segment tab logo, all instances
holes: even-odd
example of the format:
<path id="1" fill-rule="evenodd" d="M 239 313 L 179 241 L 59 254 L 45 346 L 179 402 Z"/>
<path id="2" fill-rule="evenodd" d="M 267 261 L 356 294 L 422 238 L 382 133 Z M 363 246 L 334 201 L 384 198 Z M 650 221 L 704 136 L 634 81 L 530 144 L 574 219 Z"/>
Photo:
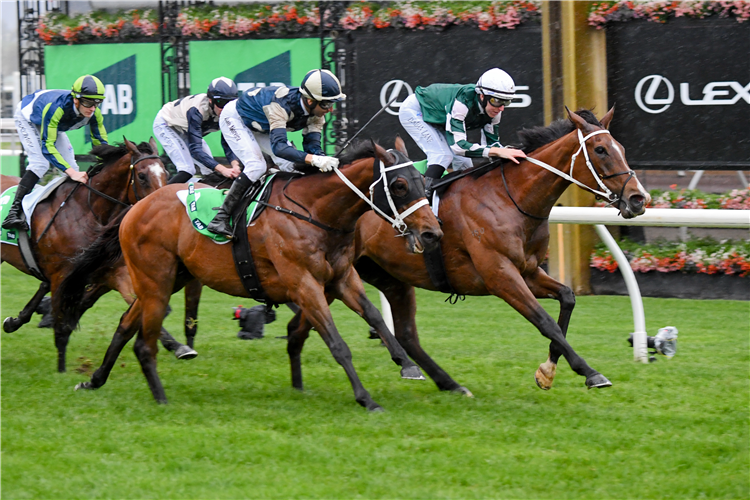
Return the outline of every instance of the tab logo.
<path id="1" fill-rule="evenodd" d="M 291 77 L 291 51 L 287 51 L 262 63 L 237 74 L 234 79 L 239 91 L 243 92 L 248 89 L 255 87 L 278 86 L 283 85 L 292 86 Z"/>
<path id="2" fill-rule="evenodd" d="M 137 113 L 136 68 L 136 55 L 132 55 L 94 74 L 105 86 L 105 97 L 100 107 L 101 112 L 104 118 L 104 124 L 108 134 L 135 121 Z M 86 126 L 86 142 L 90 142 L 90 132 Z"/>

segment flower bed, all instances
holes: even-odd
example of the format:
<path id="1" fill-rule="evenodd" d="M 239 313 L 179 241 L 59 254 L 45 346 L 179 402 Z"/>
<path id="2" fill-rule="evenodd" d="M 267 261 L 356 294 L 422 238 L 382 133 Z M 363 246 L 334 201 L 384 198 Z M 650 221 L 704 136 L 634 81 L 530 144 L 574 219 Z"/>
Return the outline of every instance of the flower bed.
<path id="1" fill-rule="evenodd" d="M 670 190 L 650 190 L 651 200 L 646 208 L 671 208 L 694 209 L 717 209 L 750 210 L 750 189 L 736 189 L 726 193 L 720 194 L 707 193 L 696 189 L 691 190 L 685 189 L 677 190 L 677 185 L 672 185 Z M 606 206 L 605 202 L 597 202 L 596 206 Z"/>
<path id="2" fill-rule="evenodd" d="M 591 8 L 588 19 L 588 24 L 600 29 L 613 23 L 629 21 L 637 19 L 645 19 L 652 22 L 666 23 L 669 19 L 683 17 L 701 19 L 709 17 L 734 18 L 741 23 L 750 20 L 750 2 L 744 0 L 730 1 L 710 1 L 689 0 L 685 1 L 629 1 L 593 2 Z"/>
<path id="3" fill-rule="evenodd" d="M 421 30 L 440 30 L 452 25 L 468 25 L 483 30 L 506 28 L 511 30 L 522 23 L 541 20 L 540 1 L 430 1 L 352 2 L 335 26 L 330 19 L 330 11 L 326 11 L 326 27 L 343 31 L 391 28 Z M 288 2 L 188 6 L 178 14 L 177 25 L 185 36 L 206 39 L 227 39 L 270 34 L 275 36 L 302 35 L 319 32 L 320 16 L 317 1 Z M 158 36 L 158 17 L 155 11 L 130 10 L 110 15 L 101 11 L 70 17 L 57 13 L 49 13 L 41 17 L 37 31 L 41 39 L 48 44 L 58 44 L 113 40 L 124 41 L 154 37 Z"/>

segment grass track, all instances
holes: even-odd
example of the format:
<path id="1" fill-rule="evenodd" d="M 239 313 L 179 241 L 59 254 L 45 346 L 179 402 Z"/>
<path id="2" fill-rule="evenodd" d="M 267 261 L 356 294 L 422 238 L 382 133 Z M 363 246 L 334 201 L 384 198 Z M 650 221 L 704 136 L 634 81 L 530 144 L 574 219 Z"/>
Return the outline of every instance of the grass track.
<path id="1" fill-rule="evenodd" d="M 680 328 L 678 355 L 651 365 L 635 364 L 625 339 L 633 324 L 628 297 L 579 297 L 569 337 L 576 350 L 615 384 L 610 389 L 586 391 L 583 380 L 562 362 L 552 391 L 537 390 L 532 373 L 546 357 L 547 343 L 528 322 L 496 298 L 471 298 L 454 306 L 443 303 L 444 295 L 418 291 L 418 321 L 424 347 L 439 364 L 477 396 L 473 399 L 438 392 L 431 381 L 403 381 L 384 348 L 368 338 L 365 323 L 337 302 L 333 309 L 336 322 L 351 350 L 362 382 L 386 413 L 369 414 L 355 403 L 348 380 L 318 336 L 310 336 L 303 354 L 304 393 L 291 389 L 285 342 L 273 338 L 283 334 L 291 312 L 281 308 L 278 321 L 266 327 L 267 339 L 241 342 L 229 307 L 250 302 L 205 290 L 199 316 L 198 359 L 180 362 L 162 349 L 158 365 L 170 405 L 155 405 L 129 345 L 106 386 L 95 392 L 73 392 L 73 386 L 98 366 L 125 305 L 117 295 L 109 294 L 84 316 L 81 330 L 73 333 L 68 351 L 68 373 L 56 374 L 52 331 L 36 329 L 37 318 L 14 334 L 2 334 L 2 494 L 4 498 L 748 498 L 750 494 L 749 434 L 750 408 L 750 302 L 643 299 L 649 333 L 669 323 Z M 3 264 L 2 269 L 2 317 L 16 314 L 38 286 L 36 281 Z M 182 293 L 172 299 L 173 312 L 164 325 L 181 339 Z M 558 304 L 545 300 L 543 304 L 556 318 Z"/>

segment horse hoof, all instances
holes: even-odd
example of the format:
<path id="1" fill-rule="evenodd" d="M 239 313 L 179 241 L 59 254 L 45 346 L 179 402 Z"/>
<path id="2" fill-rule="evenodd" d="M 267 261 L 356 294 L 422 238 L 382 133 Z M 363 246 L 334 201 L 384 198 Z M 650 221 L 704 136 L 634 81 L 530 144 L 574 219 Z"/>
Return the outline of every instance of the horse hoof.
<path id="1" fill-rule="evenodd" d="M 418 367 L 416 365 L 407 367 L 401 369 L 401 376 L 403 379 L 416 380 L 426 380 Z"/>
<path id="2" fill-rule="evenodd" d="M 11 333 L 17 330 L 18 326 L 14 323 L 14 318 L 10 317 L 7 317 L 3 322 L 3 331 L 7 333 Z"/>
<path id="3" fill-rule="evenodd" d="M 470 398 L 474 397 L 473 393 L 466 388 L 462 386 L 461 386 L 456 389 L 455 388 L 452 392 L 458 393 Z"/>
<path id="4" fill-rule="evenodd" d="M 544 386 L 538 377 L 535 374 L 535 381 L 537 386 L 541 389 L 546 391 L 550 390 L 551 387 L 549 386 Z"/>
<path id="5" fill-rule="evenodd" d="M 595 388 L 600 388 L 609 387 L 613 384 L 604 376 L 598 373 L 586 379 L 586 385 L 588 389 Z"/>
<path id="6" fill-rule="evenodd" d="M 83 383 L 79 383 L 75 386 L 74 391 L 83 390 L 92 390 L 96 388 L 92 386 L 91 382 L 81 382 Z"/>
<path id="7" fill-rule="evenodd" d="M 193 349 L 186 345 L 182 345 L 175 350 L 174 354 L 177 359 L 184 360 L 188 360 L 197 357 L 198 353 Z"/>
<path id="8" fill-rule="evenodd" d="M 535 381 L 538 387 L 543 390 L 550 390 L 552 386 L 556 373 L 556 365 L 548 361 L 548 362 L 541 364 L 535 373 Z"/>
<path id="9" fill-rule="evenodd" d="M 368 411 L 372 413 L 380 413 L 385 411 L 381 406 L 376 403 L 373 403 L 369 408 L 368 406 Z"/>

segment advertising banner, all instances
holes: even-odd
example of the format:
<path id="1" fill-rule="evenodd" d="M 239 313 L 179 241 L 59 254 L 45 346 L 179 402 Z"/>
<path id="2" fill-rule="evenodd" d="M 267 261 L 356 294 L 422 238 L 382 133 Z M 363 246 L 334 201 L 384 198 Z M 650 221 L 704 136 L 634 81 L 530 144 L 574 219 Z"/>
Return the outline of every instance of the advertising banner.
<path id="1" fill-rule="evenodd" d="M 155 115 L 161 107 L 161 66 L 159 45 L 154 43 L 141 44 L 98 44 L 45 47 L 45 69 L 46 85 L 48 89 L 70 89 L 74 81 L 82 75 L 91 74 L 99 78 L 105 86 L 105 98 L 100 107 L 110 143 L 121 143 L 123 136 L 137 143 L 148 140 L 153 135 L 152 126 Z M 77 154 L 88 154 L 91 147 L 89 127 L 67 133 Z"/>
<path id="2" fill-rule="evenodd" d="M 453 27 L 443 32 L 381 30 L 370 32 L 357 33 L 352 42 L 343 46 L 348 50 L 355 49 L 357 63 L 353 70 L 354 89 L 343 89 L 356 95 L 355 115 L 359 128 L 395 96 L 396 100 L 361 133 L 358 138 L 373 138 L 386 147 L 392 147 L 396 134 L 405 139 L 410 158 L 417 160 L 425 157 L 401 126 L 397 115 L 401 104 L 419 86 L 427 86 L 434 83 L 475 83 L 483 72 L 494 67 L 499 67 L 511 75 L 516 85 L 517 98 L 502 113 L 500 138 L 504 145 L 517 142 L 516 131 L 523 127 L 544 125 L 541 26 L 523 26 L 513 30 L 483 31 L 466 27 Z M 469 140 L 479 141 L 479 131 L 469 132 Z"/>
<path id="3" fill-rule="evenodd" d="M 698 168 L 696 164 L 716 167 L 734 162 L 750 163 L 750 25 L 730 19 L 693 20 L 677 18 L 666 25 L 644 22 L 633 22 L 607 28 L 607 55 L 609 103 L 617 106 L 611 129 L 613 134 L 625 147 L 627 159 L 633 167 L 666 164 Z"/>
<path id="4" fill-rule="evenodd" d="M 193 41 L 189 43 L 190 59 L 190 81 L 192 94 L 205 93 L 210 82 L 215 78 L 223 76 L 233 79 L 241 91 L 257 86 L 267 86 L 281 84 L 289 86 L 298 86 L 306 73 L 312 69 L 321 68 L 320 40 L 316 38 L 300 38 L 298 39 L 280 39 L 221 41 Z M 213 133 L 205 138 L 215 156 L 224 156 L 218 133 Z M 300 132 L 289 133 L 289 137 L 300 150 L 303 140 Z"/>

